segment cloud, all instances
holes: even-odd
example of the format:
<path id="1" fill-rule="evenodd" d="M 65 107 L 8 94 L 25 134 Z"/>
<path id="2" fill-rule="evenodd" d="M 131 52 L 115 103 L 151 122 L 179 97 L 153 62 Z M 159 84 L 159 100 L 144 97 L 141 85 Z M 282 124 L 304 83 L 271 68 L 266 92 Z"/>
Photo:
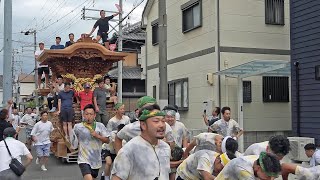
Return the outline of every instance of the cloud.
<path id="1" fill-rule="evenodd" d="M 48 28 L 37 33 L 37 42 L 45 42 L 47 48 L 54 44 L 56 36 L 61 36 L 63 45 L 68 39 L 68 33 L 73 32 L 76 37 L 80 37 L 80 34 L 90 32 L 95 21 L 93 20 L 81 20 L 81 11 L 84 6 L 99 10 L 102 9 L 116 11 L 115 4 L 119 4 L 118 0 L 42 0 L 29 0 L 25 1 L 17 0 L 13 0 L 13 37 L 13 48 L 21 51 L 19 59 L 24 62 L 22 68 L 25 73 L 30 73 L 33 69 L 34 60 L 33 58 L 33 47 L 29 44 L 33 44 L 33 36 L 27 36 L 19 32 L 31 29 L 35 29 L 39 30 L 48 25 Z M 142 5 L 135 10 L 130 16 L 129 20 L 125 20 L 124 23 L 128 22 L 133 23 L 141 20 L 141 14 L 146 1 Z M 123 5 L 124 17 L 132 9 L 134 4 L 137 4 L 141 0 L 124 0 Z M 3 24 L 3 20 L 0 20 L 0 50 L 3 46 L 3 35 L 2 30 Z M 3 52 L 0 52 L 0 74 L 3 74 Z M 99 11 L 90 11 L 85 13 L 89 16 L 99 17 Z M 0 18 L 3 19 L 3 1 L 1 1 L 0 10 Z M 23 47 L 24 52 L 22 52 L 22 45 L 30 45 L 27 47 Z M 75 8 L 82 4 L 84 5 L 76 9 Z M 115 22 L 110 24 L 116 24 Z M 70 14 L 66 16 L 69 12 Z"/>

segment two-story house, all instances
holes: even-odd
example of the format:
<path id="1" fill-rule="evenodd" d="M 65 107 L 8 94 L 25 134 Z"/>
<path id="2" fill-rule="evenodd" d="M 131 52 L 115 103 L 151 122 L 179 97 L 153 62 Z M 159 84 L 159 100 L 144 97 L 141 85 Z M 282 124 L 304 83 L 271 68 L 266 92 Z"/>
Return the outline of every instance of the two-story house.
<path id="1" fill-rule="evenodd" d="M 123 64 L 122 75 L 123 83 L 122 92 L 123 90 L 122 97 L 122 102 L 125 104 L 127 112 L 133 112 L 137 107 L 137 100 L 141 97 L 145 95 L 145 81 L 142 77 L 141 72 L 141 68 L 140 64 L 141 60 L 141 47 L 145 42 L 145 38 L 146 34 L 141 28 L 141 21 L 133 24 L 129 24 L 123 28 L 123 38 L 122 36 L 123 43 L 122 48 L 122 52 L 126 53 L 126 57 L 124 59 Z M 113 82 L 117 82 L 118 76 L 118 72 L 117 63 L 114 63 L 114 67 L 108 72 L 108 74 Z M 110 39 L 110 43 L 115 44 L 118 40 L 118 34 L 114 33 L 112 38 Z M 118 48 L 115 48 L 115 51 L 118 51 Z"/>
<path id="2" fill-rule="evenodd" d="M 178 104 L 181 117 L 181 121 L 190 129 L 205 129 L 205 125 L 202 119 L 204 102 L 212 102 L 212 106 L 231 106 L 232 118 L 238 121 L 238 80 L 224 75 L 219 76 L 214 73 L 253 61 L 278 60 L 289 62 L 290 56 L 289 9 L 289 2 L 281 0 L 172 0 L 166 0 L 167 36 L 167 61 L 168 95 L 169 104 Z M 271 77 L 258 75 L 243 78 L 243 98 L 244 104 L 242 108 L 244 116 L 243 127 L 245 131 L 244 140 L 245 147 L 254 142 L 266 140 L 272 135 L 286 133 L 291 131 L 290 77 Z M 158 0 L 148 0 L 143 12 L 142 23 L 147 33 L 146 43 L 142 50 L 143 64 L 143 73 L 146 73 L 147 94 L 159 98 L 159 39 Z"/>
<path id="3" fill-rule="evenodd" d="M 17 102 L 21 103 L 25 102 L 31 98 L 32 98 L 35 88 L 35 84 L 34 75 L 32 74 L 21 74 L 18 76 L 19 88 L 19 101 Z"/>

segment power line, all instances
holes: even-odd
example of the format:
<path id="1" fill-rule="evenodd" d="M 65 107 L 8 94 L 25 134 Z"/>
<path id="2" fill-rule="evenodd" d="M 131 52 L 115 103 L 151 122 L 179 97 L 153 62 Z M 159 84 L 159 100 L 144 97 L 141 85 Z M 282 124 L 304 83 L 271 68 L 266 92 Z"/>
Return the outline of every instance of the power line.
<path id="1" fill-rule="evenodd" d="M 46 42 L 52 38 L 56 36 L 55 35 L 67 30 L 70 29 L 71 26 L 77 23 L 81 20 L 81 12 L 77 14 L 66 22 L 66 23 L 62 25 L 58 28 L 56 28 L 58 29 L 50 34 L 52 35 L 48 37 L 43 41 Z M 90 2 L 85 6 L 89 5 L 89 7 L 93 6 L 93 4 L 95 3 Z M 91 3 L 91 5 L 89 4 Z"/>
<path id="2" fill-rule="evenodd" d="M 67 22 L 66 23 L 61 25 L 60 27 L 56 28 L 57 29 L 53 32 L 49 34 L 52 34 L 42 41 L 46 42 L 57 35 L 58 34 L 63 31 L 67 29 L 65 28 L 71 24 L 74 24 L 77 20 L 77 22 L 81 20 L 80 18 L 81 13 L 79 13 L 77 14 Z"/>
<path id="3" fill-rule="evenodd" d="M 38 30 L 39 31 L 43 31 L 47 29 L 49 27 L 55 24 L 66 17 L 72 13 L 77 9 L 83 6 L 88 0 L 85 0 L 85 1 L 75 8 L 65 15 L 57 20 L 53 22 L 47 26 L 44 27 Z"/>
<path id="4" fill-rule="evenodd" d="M 22 81 L 32 74 L 35 70 L 32 71 L 23 78 L 20 80 L 17 81 L 20 82 Z"/>
<path id="5" fill-rule="evenodd" d="M 111 30 L 107 33 L 110 34 L 114 31 L 114 29 L 120 25 L 120 23 L 122 23 L 126 18 L 130 16 L 131 13 L 145 1 L 146 0 L 141 0 L 137 5 L 133 7 L 127 15 L 123 18 L 122 19 L 122 20 L 117 23 L 115 27 L 114 25 L 113 29 L 112 27 Z"/>
<path id="6" fill-rule="evenodd" d="M 45 22 L 49 23 L 54 21 L 54 16 L 55 18 L 60 11 L 62 7 L 66 5 L 66 0 L 65 0 L 61 2 L 55 10 L 51 13 L 50 12 L 50 16 L 47 17 L 50 18 L 50 19 Z M 44 24 L 43 27 L 45 26 Z M 58 20 L 58 17 L 57 18 Z"/>
<path id="7" fill-rule="evenodd" d="M 47 19 L 48 15 L 49 17 L 54 7 L 57 7 L 54 5 L 58 5 L 58 2 L 59 0 L 55 1 L 51 6 L 51 7 L 47 12 L 41 19 L 39 23 L 39 24 L 43 24 L 44 26 L 45 19 L 46 17 Z M 52 2 L 51 0 L 50 2 Z"/>
<path id="8" fill-rule="evenodd" d="M 32 19 L 36 21 L 32 21 L 32 24 L 29 23 L 30 21 L 26 24 L 29 24 L 24 28 L 22 29 L 25 30 L 29 27 L 31 26 L 32 27 L 34 22 L 36 22 L 36 26 L 37 25 L 37 21 L 36 17 L 38 16 L 36 16 Z M 36 13 L 38 14 L 36 15 L 41 14 L 42 11 L 47 4 L 48 1 L 49 3 L 49 0 L 46 0 L 40 9 L 39 13 Z"/>
<path id="9" fill-rule="evenodd" d="M 145 0 L 141 0 L 138 5 L 133 8 L 132 9 L 126 16 L 122 18 L 122 19 L 114 28 L 118 27 L 133 11 L 142 4 Z M 109 33 L 113 31 L 111 29 L 111 31 Z"/>
<path id="10" fill-rule="evenodd" d="M 14 42 L 24 44 L 32 44 L 32 42 L 29 42 L 17 40 L 12 40 L 12 42 Z M 0 39 L 5 39 L 1 37 L 0 37 Z"/>

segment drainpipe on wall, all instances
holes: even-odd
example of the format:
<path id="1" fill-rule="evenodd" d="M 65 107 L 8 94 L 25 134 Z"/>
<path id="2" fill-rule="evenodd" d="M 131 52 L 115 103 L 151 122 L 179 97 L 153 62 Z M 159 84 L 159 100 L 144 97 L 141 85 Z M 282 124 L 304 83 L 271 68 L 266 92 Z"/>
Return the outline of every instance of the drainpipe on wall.
<path id="1" fill-rule="evenodd" d="M 148 95 L 148 76 L 147 61 L 147 56 L 148 52 L 147 54 L 148 45 L 147 43 L 148 41 L 146 33 L 147 35 L 147 32 L 145 32 L 145 38 L 146 36 L 145 40 L 145 63 L 144 61 L 145 65 L 144 64 L 145 72 L 145 95 Z"/>
<path id="2" fill-rule="evenodd" d="M 220 62 L 220 19 L 219 4 L 220 0 L 216 0 L 216 41 L 215 50 L 217 62 L 217 72 L 219 72 L 221 68 L 220 67 L 221 63 Z M 221 107 L 221 77 L 222 76 L 218 75 L 218 88 L 216 88 L 218 96 L 218 106 Z"/>
<path id="3" fill-rule="evenodd" d="M 294 62 L 296 78 L 295 80 L 296 82 L 296 105 L 297 109 L 296 107 L 297 115 L 296 113 L 297 119 L 297 136 L 299 137 L 301 136 L 300 127 L 300 123 L 301 125 L 300 120 L 300 91 L 299 74 L 299 61 L 295 61 L 297 62 Z"/>
<path id="4" fill-rule="evenodd" d="M 229 90 L 228 85 L 228 78 L 226 74 L 225 77 L 225 93 L 226 91 L 225 96 L 226 101 L 225 106 L 228 106 L 229 103 L 228 100 L 229 102 L 228 98 L 228 94 Z M 228 62 L 226 59 L 224 62 L 224 69 L 228 69 Z"/>

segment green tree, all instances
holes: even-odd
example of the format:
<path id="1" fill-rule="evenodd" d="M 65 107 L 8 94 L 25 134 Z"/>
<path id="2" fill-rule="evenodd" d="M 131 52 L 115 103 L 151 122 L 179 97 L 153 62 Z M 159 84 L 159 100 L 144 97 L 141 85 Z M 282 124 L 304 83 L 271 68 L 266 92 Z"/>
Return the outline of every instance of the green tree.
<path id="1" fill-rule="evenodd" d="M 33 101 L 29 101 L 27 104 L 27 107 L 33 108 L 37 107 L 36 106 L 35 100 L 31 100 Z"/>

